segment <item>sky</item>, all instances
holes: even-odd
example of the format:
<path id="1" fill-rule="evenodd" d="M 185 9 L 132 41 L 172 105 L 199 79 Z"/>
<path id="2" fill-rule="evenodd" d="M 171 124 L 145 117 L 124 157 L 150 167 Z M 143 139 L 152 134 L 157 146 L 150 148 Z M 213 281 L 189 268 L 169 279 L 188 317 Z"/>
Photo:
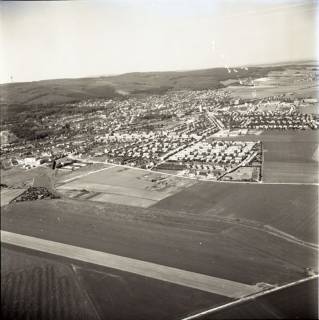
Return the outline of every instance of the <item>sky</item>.
<path id="1" fill-rule="evenodd" d="M 319 48 L 316 38 L 319 31 L 319 0 L 152 0 L 113 0 L 95 1 L 0 1 L 0 83 L 30 81 L 49 79 L 86 77 L 135 72 L 197 69 L 301 60 L 314 60 L 318 56 Z"/>

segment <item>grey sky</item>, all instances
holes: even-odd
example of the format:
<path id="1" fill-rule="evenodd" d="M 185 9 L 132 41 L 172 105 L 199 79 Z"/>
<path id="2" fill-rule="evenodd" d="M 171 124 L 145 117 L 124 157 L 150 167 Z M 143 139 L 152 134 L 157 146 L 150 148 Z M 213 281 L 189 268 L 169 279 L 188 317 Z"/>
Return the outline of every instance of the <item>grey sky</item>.
<path id="1" fill-rule="evenodd" d="M 229 65 L 244 65 L 316 58 L 316 45 L 315 39 L 317 29 L 318 1 L 270 0 L 107 0 L 103 1 L 13 2 L 0 2 L 1 23 L 0 44 L 0 82 L 27 81 L 55 78 L 92 76 L 138 71 L 198 69 Z"/>

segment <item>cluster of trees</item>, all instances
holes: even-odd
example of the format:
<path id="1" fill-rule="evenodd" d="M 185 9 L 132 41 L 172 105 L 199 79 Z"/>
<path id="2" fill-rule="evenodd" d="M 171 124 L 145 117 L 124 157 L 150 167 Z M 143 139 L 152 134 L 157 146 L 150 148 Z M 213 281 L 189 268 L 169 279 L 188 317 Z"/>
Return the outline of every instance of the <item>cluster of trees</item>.
<path id="1" fill-rule="evenodd" d="M 52 134 L 52 130 L 44 129 L 39 127 L 32 124 L 28 124 L 28 122 L 21 126 L 13 126 L 11 130 L 19 139 L 30 140 L 44 139 L 45 138 L 51 134 Z"/>

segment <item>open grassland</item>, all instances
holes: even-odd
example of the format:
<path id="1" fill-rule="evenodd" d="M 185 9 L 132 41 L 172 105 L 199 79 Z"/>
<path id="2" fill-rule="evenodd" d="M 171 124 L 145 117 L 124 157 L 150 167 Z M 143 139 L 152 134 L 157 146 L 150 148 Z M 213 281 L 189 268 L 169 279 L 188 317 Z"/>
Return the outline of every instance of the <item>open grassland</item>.
<path id="1" fill-rule="evenodd" d="M 317 243 L 318 239 L 318 232 L 317 228 L 318 220 L 318 187 L 310 185 L 258 184 L 241 184 L 221 183 L 201 182 L 157 203 L 155 206 L 159 208 L 171 210 L 180 210 L 189 212 L 200 215 L 203 213 L 211 215 L 250 221 L 271 226 L 308 242 Z"/>
<path id="2" fill-rule="evenodd" d="M 67 320 L 76 319 L 98 319 L 94 310 L 84 291 L 79 287 L 78 282 L 70 265 L 63 264 L 56 261 L 22 253 L 2 247 L 1 250 L 1 315 L 2 319 L 39 319 L 48 320 L 63 319 Z"/>
<path id="3" fill-rule="evenodd" d="M 147 207 L 154 204 L 158 201 L 177 192 L 183 188 L 192 185 L 194 182 L 190 180 L 141 170 L 122 167 L 118 166 L 106 167 L 105 170 L 98 170 L 89 174 L 79 175 L 76 180 L 76 176 L 71 181 L 61 185 L 58 189 L 62 192 L 68 193 L 71 190 L 85 190 L 89 192 L 96 192 L 95 196 L 90 197 L 91 201 L 109 202 L 136 206 L 141 207 Z M 63 181 L 69 181 L 69 177 L 67 179 Z"/>
<path id="4" fill-rule="evenodd" d="M 74 200 L 55 200 L 45 201 L 41 200 L 22 204 L 13 204 L 6 207 L 2 210 L 2 229 L 8 231 L 118 255 L 194 272 L 251 285 L 262 282 L 273 284 L 282 284 L 302 278 L 305 274 L 305 267 L 317 268 L 317 250 L 285 240 L 262 230 L 257 229 L 252 225 L 241 224 L 236 221 L 228 221 L 222 217 L 215 216 L 209 212 L 180 212 L 176 210 L 161 210 L 153 207 L 145 209 L 113 204 Z"/>

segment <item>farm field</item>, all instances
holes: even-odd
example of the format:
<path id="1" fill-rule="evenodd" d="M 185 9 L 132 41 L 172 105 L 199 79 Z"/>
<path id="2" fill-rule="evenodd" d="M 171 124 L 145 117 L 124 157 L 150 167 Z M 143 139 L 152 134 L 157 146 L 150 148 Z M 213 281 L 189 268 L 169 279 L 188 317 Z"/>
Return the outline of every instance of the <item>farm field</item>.
<path id="1" fill-rule="evenodd" d="M 199 212 L 191 213 L 178 211 L 162 210 L 152 207 L 147 209 L 107 203 L 73 200 L 56 200 L 16 203 L 5 207 L 1 212 L 2 230 L 40 238 L 145 261 L 242 283 L 252 285 L 262 282 L 273 284 L 282 284 L 305 277 L 305 268 L 317 268 L 317 251 L 311 248 L 296 244 L 263 231 L 236 222 L 223 219 Z M 22 225 L 21 220 L 25 215 L 28 211 L 28 219 L 24 219 Z"/>
<path id="2" fill-rule="evenodd" d="M 263 181 L 273 183 L 271 182 L 284 183 L 302 183 L 317 184 L 319 183 L 318 168 L 318 164 L 316 163 L 288 163 L 277 161 L 267 161 L 264 166 L 263 175 Z"/>
<path id="3" fill-rule="evenodd" d="M 198 182 L 198 183 L 180 192 L 157 203 L 154 207 L 170 210 L 179 210 L 189 212 L 200 215 L 202 214 L 254 221 L 263 225 L 269 225 L 308 242 L 317 243 L 318 239 L 318 232 L 317 228 L 318 220 L 318 186 L 308 185 L 260 184 L 257 185 L 251 184 L 214 183 L 210 182 Z"/>
<path id="4" fill-rule="evenodd" d="M 136 319 L 179 319 L 195 310 L 201 310 L 220 305 L 230 302 L 232 299 L 222 296 L 169 283 L 124 272 L 117 270 L 93 266 L 89 267 L 84 267 L 81 265 L 76 268 L 76 272 L 80 279 L 86 288 L 91 300 L 95 302 L 96 308 L 102 319 L 119 319 L 117 320 Z"/>
<path id="5" fill-rule="evenodd" d="M 101 171 L 80 177 L 64 184 L 60 185 L 58 189 L 59 191 L 67 193 L 71 190 L 85 190 L 97 193 L 95 196 L 90 197 L 91 201 L 109 202 L 129 205 L 141 207 L 147 207 L 166 197 L 171 195 L 183 188 L 192 185 L 194 182 L 190 180 L 165 175 L 153 172 L 148 172 L 141 170 L 122 167 L 118 166 L 106 167 L 106 170 Z"/>
<path id="6" fill-rule="evenodd" d="M 192 289 L 112 269 L 92 265 L 24 249 L 17 249 L 2 245 L 1 251 L 2 263 L 2 270 L 1 279 L 3 284 L 1 293 L 2 315 L 6 319 L 25 319 L 27 315 L 32 319 L 67 319 L 115 319 L 119 320 L 134 319 L 156 319 L 179 318 L 195 310 L 205 309 L 233 301 L 229 298 Z"/>
<path id="7" fill-rule="evenodd" d="M 53 260 L 26 254 L 2 246 L 1 247 L 1 315 L 2 319 L 59 319 L 63 320 L 80 319 L 99 319 L 96 314 L 94 309 L 85 293 L 79 286 L 71 266 Z"/>
<path id="8" fill-rule="evenodd" d="M 318 278 L 316 278 L 276 292 L 265 295 L 254 300 L 250 301 L 231 307 L 225 309 L 200 318 L 200 320 L 225 319 L 270 319 L 274 317 L 282 319 L 302 319 L 318 319 Z"/>
<path id="9" fill-rule="evenodd" d="M 317 131 L 307 131 L 295 132 L 297 131 L 287 132 L 287 131 L 282 133 L 278 132 L 272 134 L 265 132 L 260 136 L 260 140 L 264 142 L 265 161 L 300 162 L 304 163 L 311 162 L 316 162 L 313 158 L 314 153 L 318 147 L 318 139 L 319 137 Z"/>
<path id="10" fill-rule="evenodd" d="M 276 182 L 299 183 L 319 183 L 318 170 L 318 158 L 315 156 L 318 148 L 318 136 L 317 132 L 312 131 L 308 131 L 301 133 L 293 132 L 282 136 L 286 138 L 275 138 L 271 141 L 264 141 L 264 173 L 263 180 L 266 182 Z M 286 142 L 282 140 L 287 139 Z"/>

